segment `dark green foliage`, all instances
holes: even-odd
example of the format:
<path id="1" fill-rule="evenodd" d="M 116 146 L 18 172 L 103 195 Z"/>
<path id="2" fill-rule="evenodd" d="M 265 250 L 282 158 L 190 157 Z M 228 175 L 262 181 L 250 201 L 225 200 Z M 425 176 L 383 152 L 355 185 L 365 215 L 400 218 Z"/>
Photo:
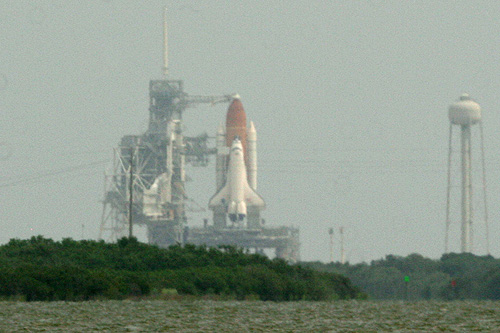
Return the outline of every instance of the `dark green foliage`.
<path id="1" fill-rule="evenodd" d="M 27 240 L 14 239 L 0 247 L 0 298 L 23 298 L 29 301 L 42 300 L 84 300 L 100 298 L 122 299 L 128 297 L 137 297 L 151 295 L 161 296 L 162 292 L 189 295 L 218 295 L 239 299 L 256 299 L 278 301 L 347 299 L 360 297 L 360 291 L 351 284 L 350 280 L 338 274 L 319 272 L 293 265 L 277 259 L 271 260 L 262 255 L 245 253 L 240 249 L 228 246 L 217 249 L 190 245 L 183 246 L 173 246 L 168 249 L 163 249 L 138 242 L 135 238 L 122 238 L 115 244 L 93 241 L 75 241 L 71 239 L 64 239 L 58 242 L 38 236 Z"/>
<path id="2" fill-rule="evenodd" d="M 418 254 L 414 254 L 404 257 L 389 255 L 384 259 L 373 261 L 369 265 L 365 263 L 353 265 L 336 263 L 324 264 L 317 262 L 303 263 L 303 265 L 319 271 L 342 274 L 351 279 L 354 284 L 358 286 L 374 299 L 407 299 L 412 300 L 435 299 L 500 299 L 500 260 L 489 256 L 478 256 L 468 253 L 457 254 L 452 253 L 443 255 L 439 261 L 426 258 Z M 405 276 L 409 277 L 409 281 L 405 283 Z"/>

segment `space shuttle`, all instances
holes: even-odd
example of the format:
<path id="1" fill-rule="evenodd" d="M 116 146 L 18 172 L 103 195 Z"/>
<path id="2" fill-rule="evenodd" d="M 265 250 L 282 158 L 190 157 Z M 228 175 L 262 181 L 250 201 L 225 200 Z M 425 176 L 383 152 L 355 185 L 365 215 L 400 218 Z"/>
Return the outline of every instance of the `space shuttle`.
<path id="1" fill-rule="evenodd" d="M 216 227 L 226 227 L 226 216 L 232 222 L 242 226 L 245 219 L 247 228 L 257 228 L 261 227 L 260 211 L 265 210 L 265 203 L 261 196 L 256 192 L 257 186 L 257 151 L 256 146 L 257 136 L 254 124 L 251 122 L 247 130 L 246 115 L 240 98 L 236 95 L 229 107 L 226 118 L 226 127 L 220 126 L 217 132 L 216 184 L 218 192 L 209 200 L 209 208 L 214 211 L 214 223 Z"/>
<path id="2" fill-rule="evenodd" d="M 250 186 L 248 182 L 244 156 L 243 146 L 240 139 L 237 135 L 234 139 L 230 149 L 227 173 L 225 185 L 210 199 L 209 206 L 212 209 L 218 206 L 225 206 L 229 219 L 233 222 L 239 222 L 244 220 L 247 215 L 247 206 L 258 208 L 261 210 L 265 208 L 265 203 L 261 196 L 256 193 Z"/>

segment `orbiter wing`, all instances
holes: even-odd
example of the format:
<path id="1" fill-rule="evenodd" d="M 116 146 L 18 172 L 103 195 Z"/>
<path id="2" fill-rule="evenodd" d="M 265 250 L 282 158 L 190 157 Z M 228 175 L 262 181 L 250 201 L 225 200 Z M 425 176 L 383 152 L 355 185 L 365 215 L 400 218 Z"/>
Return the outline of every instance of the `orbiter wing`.
<path id="1" fill-rule="evenodd" d="M 245 202 L 247 206 L 251 206 L 260 208 L 263 210 L 266 206 L 264 201 L 262 197 L 253 190 L 248 184 L 245 185 L 244 192 Z M 209 202 L 209 207 L 211 208 L 222 205 L 226 205 L 230 200 L 230 193 L 228 184 L 226 183 L 223 188 L 212 197 Z"/>
<path id="2" fill-rule="evenodd" d="M 224 205 L 224 206 L 228 203 L 230 198 L 229 187 L 227 183 L 209 200 L 209 207 L 212 208 L 217 206 Z"/>
<path id="3" fill-rule="evenodd" d="M 262 197 L 253 190 L 247 183 L 244 190 L 245 201 L 247 205 L 247 206 L 251 206 L 261 208 L 261 210 L 265 209 L 265 203 Z"/>

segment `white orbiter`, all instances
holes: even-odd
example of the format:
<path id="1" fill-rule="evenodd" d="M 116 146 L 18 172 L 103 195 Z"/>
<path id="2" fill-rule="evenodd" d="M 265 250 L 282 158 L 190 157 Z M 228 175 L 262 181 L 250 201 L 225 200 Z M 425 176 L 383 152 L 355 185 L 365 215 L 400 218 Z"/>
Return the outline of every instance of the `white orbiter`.
<path id="1" fill-rule="evenodd" d="M 209 207 L 213 209 L 218 206 L 222 206 L 226 207 L 227 214 L 232 222 L 243 221 L 247 215 L 247 207 L 255 207 L 261 210 L 265 209 L 265 202 L 250 186 L 248 182 L 244 156 L 243 146 L 239 137 L 235 137 L 230 149 L 228 166 L 225 185 L 209 200 Z"/>

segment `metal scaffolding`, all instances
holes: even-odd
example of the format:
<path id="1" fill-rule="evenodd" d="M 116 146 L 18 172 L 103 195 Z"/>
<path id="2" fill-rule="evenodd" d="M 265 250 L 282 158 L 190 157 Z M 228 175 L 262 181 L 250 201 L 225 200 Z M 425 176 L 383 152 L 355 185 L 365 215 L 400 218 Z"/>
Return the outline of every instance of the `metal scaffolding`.
<path id="1" fill-rule="evenodd" d="M 184 243 L 186 223 L 185 164 L 189 163 L 198 166 L 208 166 L 208 156 L 216 151 L 207 146 L 208 135 L 204 134 L 194 137 L 183 136 L 182 115 L 186 108 L 202 103 L 214 104 L 231 100 L 231 95 L 221 96 L 189 96 L 183 90 L 183 82 L 179 80 L 152 80 L 149 85 L 150 99 L 150 113 L 148 130 L 143 135 L 127 135 L 122 138 L 119 146 L 114 149 L 114 160 L 112 172 L 105 176 L 105 190 L 104 205 L 99 237 L 113 241 L 125 235 L 127 230 L 128 214 L 127 204 L 129 195 L 129 187 L 131 160 L 133 167 L 133 218 L 134 224 L 147 226 L 149 243 L 165 247 L 177 243 Z"/>

